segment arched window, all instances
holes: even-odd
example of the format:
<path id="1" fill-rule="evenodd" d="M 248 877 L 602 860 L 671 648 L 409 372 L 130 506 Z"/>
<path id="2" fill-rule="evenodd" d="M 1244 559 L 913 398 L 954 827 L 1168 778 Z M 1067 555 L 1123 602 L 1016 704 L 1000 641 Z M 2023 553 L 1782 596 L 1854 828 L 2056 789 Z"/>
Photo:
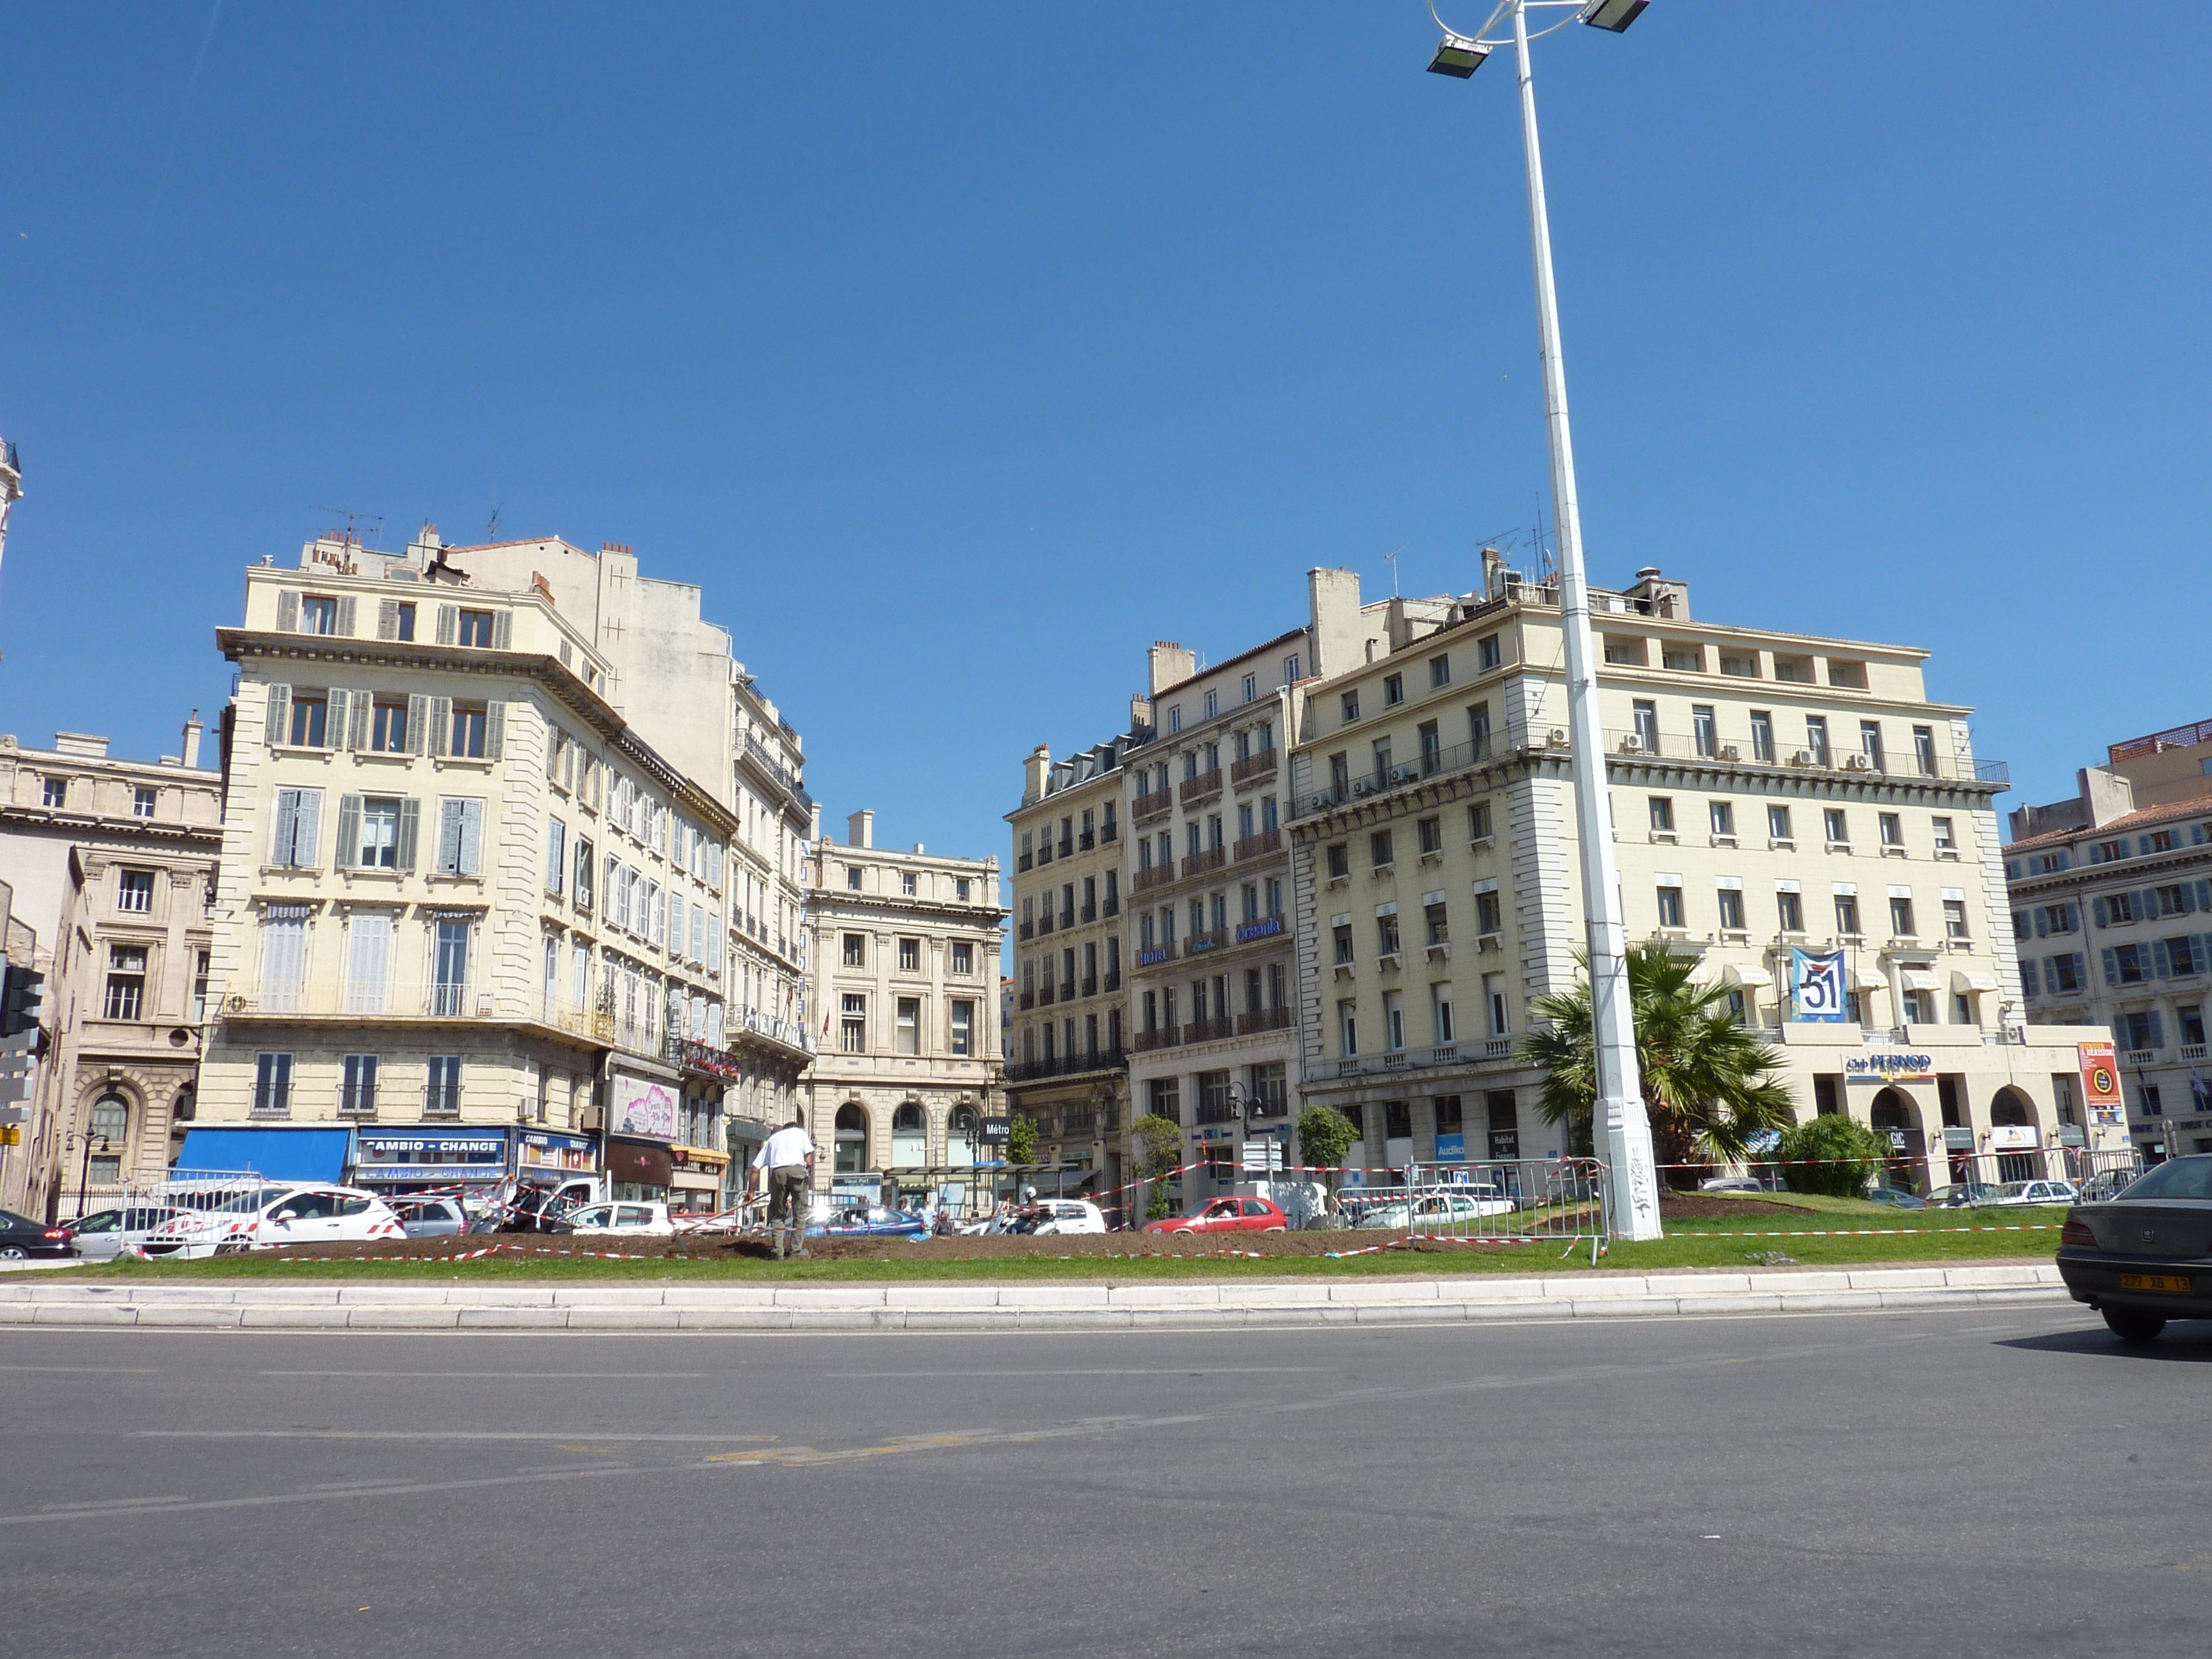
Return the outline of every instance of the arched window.
<path id="1" fill-rule="evenodd" d="M 867 1115 L 864 1108 L 857 1103 L 849 1103 L 838 1108 L 835 1120 L 835 1170 L 840 1173 L 858 1173 L 869 1169 Z"/>
<path id="2" fill-rule="evenodd" d="M 2033 1119 L 2027 1103 L 2016 1091 L 2008 1087 L 2000 1091 L 1992 1101 L 1990 1116 L 1991 1125 L 2000 1127 L 2023 1127 L 2031 1123 Z"/>
<path id="3" fill-rule="evenodd" d="M 891 1167 L 909 1169 L 923 1167 L 927 1164 L 926 1120 L 922 1106 L 916 1101 L 901 1103 L 893 1114 Z"/>
<path id="4" fill-rule="evenodd" d="M 94 1105 L 91 1110 L 89 1133 L 95 1141 L 104 1138 L 118 1147 L 127 1135 L 129 1119 L 128 1102 L 117 1096 L 110 1095 L 103 1097 Z"/>

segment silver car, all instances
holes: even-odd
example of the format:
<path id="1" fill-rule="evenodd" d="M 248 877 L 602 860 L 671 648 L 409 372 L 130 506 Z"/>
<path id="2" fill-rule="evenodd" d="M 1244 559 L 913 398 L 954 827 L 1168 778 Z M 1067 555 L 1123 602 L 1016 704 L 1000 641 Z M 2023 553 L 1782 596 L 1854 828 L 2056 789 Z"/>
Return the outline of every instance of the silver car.
<path id="1" fill-rule="evenodd" d="M 142 1250 L 149 1234 L 183 1212 L 170 1207 L 139 1206 L 95 1212 L 66 1225 L 81 1260 L 107 1261 L 128 1251 Z"/>
<path id="2" fill-rule="evenodd" d="M 454 1237 L 466 1234 L 470 1230 L 470 1220 L 459 1199 L 444 1197 L 417 1199 L 396 1196 L 389 1201 L 400 1218 L 406 1237 L 414 1238 Z"/>

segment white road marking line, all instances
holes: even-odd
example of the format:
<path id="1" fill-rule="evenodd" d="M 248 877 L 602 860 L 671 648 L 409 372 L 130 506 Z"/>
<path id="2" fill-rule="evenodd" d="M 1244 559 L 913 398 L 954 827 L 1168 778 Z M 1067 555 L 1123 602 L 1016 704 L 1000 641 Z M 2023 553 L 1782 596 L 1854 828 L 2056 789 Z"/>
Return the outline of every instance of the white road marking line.
<path id="1" fill-rule="evenodd" d="M 356 1370 L 263 1370 L 255 1374 L 264 1377 L 314 1377 L 381 1379 L 434 1379 L 438 1378 L 522 1380 L 700 1380 L 713 1374 L 695 1371 L 604 1372 L 491 1370 L 421 1370 L 410 1371 Z"/>
<path id="2" fill-rule="evenodd" d="M 384 1441 L 581 1443 L 605 1441 L 709 1443 L 773 1441 L 776 1437 L 746 1433 L 606 1433 L 595 1431 L 433 1431 L 310 1430 L 260 1431 L 177 1431 L 139 1430 L 127 1431 L 129 1437 L 209 1439 L 251 1439 L 269 1438 Z"/>
<path id="3" fill-rule="evenodd" d="M 1332 1370 L 1328 1366 L 1196 1366 L 1193 1367 L 964 1370 L 848 1371 L 819 1374 L 825 1379 L 939 1379 L 1103 1376 L 1205 1376 L 1240 1374 L 1319 1373 Z"/>
<path id="4" fill-rule="evenodd" d="M 9 1364 L 0 1364 L 0 1372 L 46 1373 L 104 1375 L 148 1375 L 159 1374 L 162 1367 L 120 1367 Z"/>
<path id="5" fill-rule="evenodd" d="M 190 1501 L 182 1495 L 156 1495 L 141 1497 L 95 1500 L 83 1500 L 42 1506 L 41 1513 L 52 1514 L 103 1511 L 157 1504 L 171 1504 Z"/>

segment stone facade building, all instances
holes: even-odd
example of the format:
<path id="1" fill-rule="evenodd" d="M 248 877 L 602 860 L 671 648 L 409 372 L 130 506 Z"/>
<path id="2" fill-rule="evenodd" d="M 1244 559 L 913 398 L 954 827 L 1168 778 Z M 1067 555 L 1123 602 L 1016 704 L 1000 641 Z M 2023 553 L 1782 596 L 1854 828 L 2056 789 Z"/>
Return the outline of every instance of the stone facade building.
<path id="1" fill-rule="evenodd" d="M 1779 1048 L 1800 1115 L 1846 1110 L 1948 1176 L 1943 1157 L 1996 1152 L 2039 1174 L 2050 1148 L 2082 1139 L 2075 1042 L 2103 1033 L 2027 1024 L 1992 803 L 2004 773 L 1973 755 L 1966 708 L 1927 697 L 1922 650 L 1717 624 L 1692 618 L 1686 585 L 1647 570 L 1626 591 L 1592 593 L 1603 736 L 1629 936 L 1662 939 L 1727 987 L 1741 1018 Z M 1534 999 L 1573 984 L 1583 928 L 1557 587 L 1517 578 L 1492 556 L 1483 590 L 1458 599 L 1389 602 L 1386 637 L 1366 664 L 1301 689 L 1288 791 L 1297 926 L 1304 1099 L 1342 1109 L 1363 1131 L 1355 1161 L 1386 1170 L 1415 1160 L 1554 1157 L 1570 1148 L 1534 1109 L 1540 1077 L 1517 1058 Z M 1849 982 L 1842 1024 L 1794 1018 L 1788 979 L 1796 948 L 1844 951 Z"/>
<path id="2" fill-rule="evenodd" d="M 314 1121 L 351 1126 L 356 1180 L 399 1188 L 480 1180 L 498 1173 L 603 1167 L 617 1192 L 709 1208 L 719 1204 L 731 1155 L 720 1123 L 731 1027 L 729 932 L 738 817 L 726 802 L 726 762 L 703 784 L 669 761 L 615 699 L 642 691 L 544 575 L 500 577 L 495 559 L 465 559 L 428 533 L 403 556 L 381 556 L 337 538 L 307 544 L 297 569 L 250 568 L 242 625 L 217 632 L 240 676 L 224 728 L 226 811 L 213 939 L 214 1022 L 201 1074 L 200 1121 L 236 1127 Z M 727 736 L 727 682 L 699 714 Z"/>
<path id="3" fill-rule="evenodd" d="M 810 1131 L 822 1152 L 816 1163 L 817 1188 L 873 1196 L 889 1182 L 913 1200 L 950 1187 L 964 1203 L 983 1199 L 974 1170 L 1003 1154 L 984 1140 L 984 1120 L 1001 1115 L 1003 1096 L 998 990 L 1004 930 L 997 859 L 957 859 L 875 847 L 871 811 L 852 814 L 845 844 L 818 838 L 812 854 L 807 922 L 815 1006 L 822 1011 L 817 1054 L 807 1081 Z"/>
<path id="4" fill-rule="evenodd" d="M 2212 1151 L 2212 1061 L 2207 1060 L 2207 1003 L 2212 1000 L 2212 720 L 2111 744 L 2104 765 L 2081 771 L 2074 799 L 2015 810 L 2003 858 L 2031 1024 L 2089 1024 L 2109 1030 L 2119 1065 L 2130 1141 L 2148 1158 Z"/>
<path id="5" fill-rule="evenodd" d="M 14 737 L 0 738 L 0 878 L 13 887 L 13 915 L 38 935 L 34 965 L 46 973 L 44 1053 L 21 1146 L 0 1148 L 0 1207 L 57 1219 L 108 1203 L 125 1184 L 159 1178 L 193 1115 L 213 939 L 209 903 L 221 842 L 220 778 L 200 766 L 202 727 L 196 715 L 185 725 L 181 754 L 151 763 L 110 757 L 106 738 L 61 732 L 50 750 L 23 748 Z"/>

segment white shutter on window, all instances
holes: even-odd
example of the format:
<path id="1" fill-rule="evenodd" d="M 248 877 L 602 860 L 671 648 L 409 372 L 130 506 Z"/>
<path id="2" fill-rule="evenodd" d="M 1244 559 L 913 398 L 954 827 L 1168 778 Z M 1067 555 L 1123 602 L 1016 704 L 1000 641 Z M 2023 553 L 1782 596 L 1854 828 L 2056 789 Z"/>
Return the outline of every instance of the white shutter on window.
<path id="1" fill-rule="evenodd" d="M 358 794 L 342 794 L 334 854 L 334 867 L 343 870 L 356 867 L 360 842 L 362 797 Z"/>
<path id="2" fill-rule="evenodd" d="M 431 700 L 425 695 L 410 694 L 408 700 L 406 750 L 410 755 L 420 756 L 425 753 Z"/>
<path id="3" fill-rule="evenodd" d="M 456 799 L 442 798 L 438 801 L 438 838 L 434 867 L 440 874 L 458 874 L 460 869 L 461 830 L 463 802 Z"/>
<path id="4" fill-rule="evenodd" d="M 434 756 L 445 756 L 448 751 L 452 723 L 453 702 L 450 697 L 432 696 L 428 699 L 428 734 L 429 753 Z"/>
<path id="5" fill-rule="evenodd" d="M 338 635 L 350 637 L 355 634 L 356 611 L 356 598 L 350 595 L 341 595 L 337 602 L 336 631 Z"/>
<path id="6" fill-rule="evenodd" d="M 264 730 L 266 744 L 272 747 L 283 744 L 288 738 L 292 687 L 289 684 L 273 684 L 268 687 Z"/>
<path id="7" fill-rule="evenodd" d="M 291 862 L 299 866 L 312 867 L 318 863 L 319 810 L 322 795 L 321 789 L 304 789 L 298 792 L 299 799 L 296 834 Z"/>
<path id="8" fill-rule="evenodd" d="M 374 707 L 372 696 L 368 692 L 356 691 L 351 699 L 350 731 L 348 742 L 343 745 L 356 752 L 368 750 L 371 738 L 371 722 Z"/>
<path id="9" fill-rule="evenodd" d="M 456 643 L 458 635 L 458 607 L 451 605 L 442 605 L 437 607 L 435 627 L 435 643 L 449 646 Z"/>
<path id="10" fill-rule="evenodd" d="M 272 866 L 289 866 L 291 862 L 290 851 L 296 839 L 299 790 L 280 789 L 276 794 L 275 811 L 268 861 Z"/>
<path id="11" fill-rule="evenodd" d="M 343 690 L 333 688 L 326 693 L 326 718 L 325 728 L 325 746 L 333 750 L 342 750 L 346 747 L 350 716 L 352 694 Z"/>
<path id="12" fill-rule="evenodd" d="M 279 592 L 276 627 L 279 631 L 292 632 L 298 631 L 301 595 L 297 590 L 285 589 Z"/>
<path id="13" fill-rule="evenodd" d="M 264 920 L 263 988 L 265 1000 L 271 993 L 295 994 L 303 979 L 306 923 L 304 918 L 287 917 Z"/>
<path id="14" fill-rule="evenodd" d="M 484 744 L 484 757 L 489 760 L 498 760 L 502 758 L 505 702 L 495 700 L 487 703 Z"/>
<path id="15" fill-rule="evenodd" d="M 461 803 L 463 809 L 461 822 L 461 874 L 470 876 L 481 874 L 481 851 L 483 803 L 482 799 L 471 799 Z"/>
<path id="16" fill-rule="evenodd" d="M 402 800 L 398 830 L 396 865 L 398 872 L 410 874 L 416 868 L 419 832 L 420 803 L 417 799 L 410 797 Z"/>
<path id="17" fill-rule="evenodd" d="M 512 629 L 512 611 L 502 610 L 495 614 L 493 629 L 493 649 L 506 650 L 511 648 Z"/>
<path id="18" fill-rule="evenodd" d="M 398 633 L 399 603 L 395 600 L 380 600 L 378 612 L 377 639 L 383 641 L 397 641 Z"/>
<path id="19" fill-rule="evenodd" d="M 565 823 L 558 817 L 549 818 L 547 866 L 545 882 L 547 891 L 557 895 L 562 891 L 566 864 Z"/>

